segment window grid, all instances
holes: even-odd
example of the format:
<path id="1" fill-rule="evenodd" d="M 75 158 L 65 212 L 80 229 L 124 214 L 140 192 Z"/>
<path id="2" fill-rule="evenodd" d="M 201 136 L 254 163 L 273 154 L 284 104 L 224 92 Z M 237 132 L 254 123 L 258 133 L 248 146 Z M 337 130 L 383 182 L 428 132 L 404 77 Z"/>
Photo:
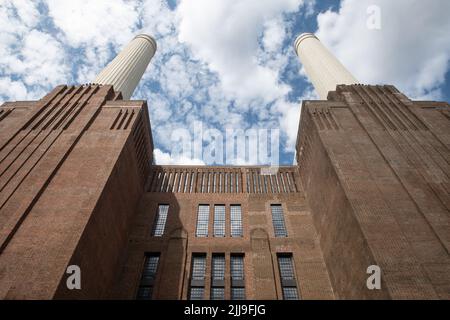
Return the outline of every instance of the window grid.
<path id="1" fill-rule="evenodd" d="M 190 300 L 203 300 L 204 298 L 204 287 L 192 287 L 190 290 Z"/>
<path id="2" fill-rule="evenodd" d="M 230 212 L 231 232 L 231 236 L 234 237 L 242 237 L 243 235 L 242 222 L 242 217 L 241 206 L 239 205 L 231 205 L 230 208 Z"/>
<path id="3" fill-rule="evenodd" d="M 224 283 L 225 277 L 225 254 L 212 254 L 211 271 L 211 293 L 210 291 L 211 300 L 223 300 L 225 297 Z M 217 280 L 219 282 L 217 285 Z"/>
<path id="4" fill-rule="evenodd" d="M 194 283 L 194 286 L 190 286 L 189 297 L 190 300 L 204 300 L 204 283 L 206 267 L 206 254 L 192 254 L 191 275 L 191 281 L 197 281 L 200 283 Z"/>
<path id="5" fill-rule="evenodd" d="M 223 255 L 213 255 L 212 258 L 212 279 L 215 280 L 224 280 L 225 278 L 225 256 Z"/>
<path id="6" fill-rule="evenodd" d="M 211 289 L 211 300 L 224 300 L 225 298 L 225 288 L 221 287 L 214 287 L 212 288 Z"/>
<path id="7" fill-rule="evenodd" d="M 139 287 L 138 292 L 137 299 L 140 300 L 151 300 L 152 298 L 153 291 L 153 287 Z"/>
<path id="8" fill-rule="evenodd" d="M 197 226 L 196 235 L 198 237 L 207 237 L 208 235 L 209 214 L 209 205 L 199 205 L 198 210 Z"/>
<path id="9" fill-rule="evenodd" d="M 155 280 L 158 268 L 159 260 L 159 254 L 146 254 L 144 265 L 142 273 L 141 280 L 138 290 L 137 299 L 142 300 L 151 300 L 153 292 L 153 281 Z"/>
<path id="10" fill-rule="evenodd" d="M 298 296 L 297 288 L 295 287 L 283 287 L 283 299 L 286 300 L 297 300 L 299 299 Z"/>
<path id="11" fill-rule="evenodd" d="M 155 279 L 158 265 L 159 261 L 159 255 L 150 255 L 148 256 L 147 256 L 145 261 L 144 268 L 142 276 L 143 279 L 147 279 L 147 280 L 151 279 Z"/>
<path id="12" fill-rule="evenodd" d="M 279 256 L 278 259 L 280 271 L 280 274 L 283 280 L 293 280 L 295 279 L 291 256 Z"/>
<path id="13" fill-rule="evenodd" d="M 243 280 L 244 278 L 244 259 L 243 255 L 231 255 L 230 263 L 231 271 L 231 278 L 234 280 Z"/>
<path id="14" fill-rule="evenodd" d="M 245 300 L 245 295 L 244 274 L 244 255 L 238 254 L 232 254 L 230 257 L 230 261 L 231 285 L 232 283 L 231 292 L 231 300 Z M 236 286 L 235 281 L 241 281 Z"/>
<path id="15" fill-rule="evenodd" d="M 298 300 L 299 298 L 296 283 L 294 267 L 293 268 L 292 254 L 279 254 L 278 257 L 278 263 L 281 281 L 282 285 L 283 297 L 284 300 Z M 285 283 L 285 281 L 291 281 L 287 286 Z"/>
<path id="16" fill-rule="evenodd" d="M 232 287 L 231 290 L 231 300 L 245 300 L 245 288 L 239 287 Z"/>
<path id="17" fill-rule="evenodd" d="M 287 237 L 287 232 L 285 224 L 284 216 L 282 206 L 280 205 L 271 205 L 272 216 L 272 220 L 274 229 L 275 236 L 278 237 Z"/>
<path id="18" fill-rule="evenodd" d="M 204 255 L 195 255 L 193 256 L 192 265 L 192 279 L 195 280 L 204 280 L 205 276 L 206 264 L 206 256 Z"/>
<path id="19" fill-rule="evenodd" d="M 215 205 L 214 208 L 214 236 L 217 237 L 225 237 L 225 206 L 223 205 Z"/>
<path id="20" fill-rule="evenodd" d="M 161 237 L 164 233 L 167 217 L 168 215 L 169 205 L 159 205 L 152 231 L 152 236 L 159 237 Z"/>

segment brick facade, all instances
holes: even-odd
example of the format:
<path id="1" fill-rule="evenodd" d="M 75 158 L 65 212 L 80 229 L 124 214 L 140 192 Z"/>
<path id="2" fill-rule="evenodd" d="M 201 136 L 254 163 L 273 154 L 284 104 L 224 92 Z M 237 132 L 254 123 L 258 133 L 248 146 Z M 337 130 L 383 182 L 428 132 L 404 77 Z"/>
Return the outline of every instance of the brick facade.
<path id="1" fill-rule="evenodd" d="M 136 299 L 147 253 L 159 254 L 156 278 L 151 281 L 153 299 L 187 299 L 192 284 L 192 254 L 206 254 L 204 298 L 209 300 L 212 283 L 211 260 L 213 254 L 225 254 L 225 278 L 221 284 L 228 300 L 231 295 L 230 258 L 232 254 L 243 254 L 245 295 L 247 299 L 283 299 L 282 285 L 292 285 L 292 281 L 281 280 L 277 259 L 279 254 L 292 253 L 295 282 L 300 299 L 396 299 L 413 298 L 450 299 L 450 223 L 449 218 L 450 106 L 442 102 L 413 102 L 391 86 L 340 86 L 324 101 L 304 101 L 297 146 L 297 165 L 282 167 L 276 173 L 268 173 L 260 167 L 203 167 L 151 165 L 153 148 L 146 101 L 124 101 L 108 86 L 87 85 L 83 86 L 59 86 L 38 102 L 6 102 L 0 110 L 0 299 Z M 275 237 L 270 205 L 281 205 L 288 237 Z M 196 237 L 198 205 L 209 205 L 208 237 Z M 225 237 L 213 237 L 214 205 L 225 205 Z M 243 237 L 231 237 L 230 209 L 232 205 L 241 205 Z M 376 264 L 382 269 L 382 290 L 367 290 L 367 266 Z M 67 290 L 67 265 L 79 265 L 82 272 L 82 290 Z M 151 236 L 159 204 L 170 205 L 162 237 Z"/>

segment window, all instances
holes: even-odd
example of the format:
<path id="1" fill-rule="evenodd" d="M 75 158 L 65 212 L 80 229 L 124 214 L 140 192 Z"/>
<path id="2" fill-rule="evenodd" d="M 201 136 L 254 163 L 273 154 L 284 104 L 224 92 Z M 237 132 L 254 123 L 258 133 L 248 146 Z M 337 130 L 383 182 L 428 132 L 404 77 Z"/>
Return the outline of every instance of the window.
<path id="1" fill-rule="evenodd" d="M 159 258 L 159 253 L 152 253 L 150 254 L 146 254 L 145 259 L 144 266 L 139 287 L 137 297 L 137 299 L 144 300 L 151 300 L 152 298 L 153 288 L 158 268 Z"/>
<path id="2" fill-rule="evenodd" d="M 225 206 L 223 205 L 215 205 L 214 208 L 214 236 L 217 237 L 225 237 Z"/>
<path id="3" fill-rule="evenodd" d="M 198 210 L 197 226 L 196 235 L 198 237 L 207 237 L 208 235 L 209 214 L 209 205 L 199 205 Z"/>
<path id="4" fill-rule="evenodd" d="M 190 191 L 188 192 L 192 193 L 194 189 L 194 181 L 195 173 L 191 173 L 190 189 Z"/>
<path id="5" fill-rule="evenodd" d="M 242 217 L 241 206 L 239 205 L 231 205 L 230 208 L 230 212 L 231 232 L 231 236 L 234 237 L 242 237 L 243 235 L 242 222 Z"/>
<path id="6" fill-rule="evenodd" d="M 173 183 L 172 180 L 172 172 L 170 172 L 169 175 L 167 182 L 167 183 L 166 187 L 165 192 L 169 192 L 169 190 L 171 182 Z"/>
<path id="7" fill-rule="evenodd" d="M 211 300 L 224 300 L 225 298 L 225 254 L 213 254 L 212 258 L 211 271 Z"/>
<path id="8" fill-rule="evenodd" d="M 295 275 L 292 258 L 292 254 L 280 254 L 276 257 L 278 258 L 278 263 L 280 275 L 283 294 L 283 299 L 288 300 L 299 300 Z"/>
<path id="9" fill-rule="evenodd" d="M 238 254 L 232 254 L 230 258 L 231 270 L 231 300 L 245 300 L 245 293 L 244 270 L 244 255 Z"/>
<path id="10" fill-rule="evenodd" d="M 283 210 L 281 205 L 271 205 L 272 217 L 273 224 L 275 236 L 278 237 L 287 237 L 287 230 L 286 230 L 284 217 Z"/>
<path id="11" fill-rule="evenodd" d="M 187 190 L 189 178 L 189 172 L 186 172 L 185 176 L 184 189 L 184 193 L 188 193 L 187 192 L 188 188 Z"/>
<path id="12" fill-rule="evenodd" d="M 193 254 L 192 257 L 191 278 L 190 289 L 190 300 L 200 300 L 204 299 L 204 284 L 206 265 L 206 254 Z"/>
<path id="13" fill-rule="evenodd" d="M 152 236 L 159 237 L 163 235 L 164 233 L 167 218 L 169 207 L 169 205 L 165 205 L 159 204 L 158 209 L 155 219 L 152 231 Z"/>
<path id="14" fill-rule="evenodd" d="M 190 300 L 203 300 L 204 298 L 204 287 L 191 287 L 190 296 Z"/>

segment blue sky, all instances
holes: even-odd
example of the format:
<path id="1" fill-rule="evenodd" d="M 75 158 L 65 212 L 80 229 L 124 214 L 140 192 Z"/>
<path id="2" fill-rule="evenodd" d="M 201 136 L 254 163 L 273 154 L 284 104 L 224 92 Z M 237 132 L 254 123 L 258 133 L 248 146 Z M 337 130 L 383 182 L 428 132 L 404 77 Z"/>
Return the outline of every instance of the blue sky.
<path id="1" fill-rule="evenodd" d="M 315 1 L 309 0 L 147 0 L 135 1 L 113 0 L 46 1 L 0 0 L 0 101 L 38 99 L 58 84 L 79 84 L 91 82 L 99 71 L 138 33 L 148 33 L 157 39 L 158 50 L 133 97 L 148 101 L 155 146 L 156 162 L 162 164 L 214 164 L 202 156 L 181 156 L 171 153 L 174 144 L 170 134 L 181 128 L 193 133 L 193 123 L 201 122 L 204 128 L 215 129 L 224 133 L 226 128 L 241 129 L 280 129 L 280 164 L 292 164 L 302 99 L 316 99 L 314 91 L 305 75 L 293 49 L 292 43 L 298 33 L 315 32 L 320 39 L 363 84 L 393 84 L 413 99 L 450 100 L 450 79 L 449 70 L 450 47 L 449 23 L 450 1 L 376 0 Z M 366 10 L 374 4 L 379 9 L 380 29 L 367 28 L 367 20 L 373 16 Z M 229 164 L 255 164 L 246 158 Z"/>

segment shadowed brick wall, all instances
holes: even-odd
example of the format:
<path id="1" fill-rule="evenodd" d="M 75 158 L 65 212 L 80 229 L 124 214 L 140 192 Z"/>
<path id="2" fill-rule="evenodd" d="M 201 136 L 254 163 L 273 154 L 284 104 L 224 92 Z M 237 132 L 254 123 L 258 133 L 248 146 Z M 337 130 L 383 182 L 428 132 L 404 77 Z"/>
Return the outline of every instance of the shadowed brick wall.
<path id="1" fill-rule="evenodd" d="M 391 298 L 398 299 L 413 298 L 448 299 L 450 291 L 450 230 L 449 201 L 450 123 L 448 115 L 450 109 L 447 103 L 433 102 L 413 102 L 391 86 L 338 86 L 337 91 L 330 93 L 328 101 L 306 101 L 303 105 L 297 151 L 300 176 L 320 239 L 324 256 L 337 298 Z M 381 291 L 368 292 L 362 282 L 369 263 L 381 266 L 383 283 Z"/>

